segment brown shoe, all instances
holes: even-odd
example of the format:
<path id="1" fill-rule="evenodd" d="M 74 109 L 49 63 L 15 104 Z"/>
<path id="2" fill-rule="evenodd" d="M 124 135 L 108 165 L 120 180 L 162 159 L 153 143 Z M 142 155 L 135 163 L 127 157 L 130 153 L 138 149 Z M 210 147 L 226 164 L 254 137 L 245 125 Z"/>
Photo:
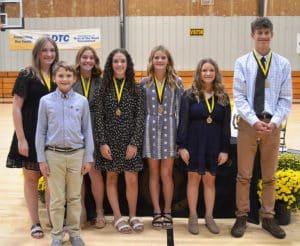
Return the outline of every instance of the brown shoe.
<path id="1" fill-rule="evenodd" d="M 263 218 L 262 223 L 262 228 L 269 232 L 271 234 L 275 237 L 281 239 L 285 238 L 286 234 L 282 228 L 277 224 L 274 218 Z"/>
<path id="2" fill-rule="evenodd" d="M 199 234 L 198 218 L 197 215 L 193 215 L 195 216 L 190 216 L 188 220 L 188 231 L 192 234 L 197 235 L 195 234 Z"/>
<path id="3" fill-rule="evenodd" d="M 219 228 L 215 222 L 212 216 L 209 216 L 205 217 L 205 224 L 209 231 L 214 234 L 219 234 L 220 232 Z"/>
<path id="4" fill-rule="evenodd" d="M 231 230 L 231 235 L 234 237 L 241 237 L 243 236 L 246 229 L 247 216 L 239 216 L 241 217 L 237 217 L 234 225 Z"/>

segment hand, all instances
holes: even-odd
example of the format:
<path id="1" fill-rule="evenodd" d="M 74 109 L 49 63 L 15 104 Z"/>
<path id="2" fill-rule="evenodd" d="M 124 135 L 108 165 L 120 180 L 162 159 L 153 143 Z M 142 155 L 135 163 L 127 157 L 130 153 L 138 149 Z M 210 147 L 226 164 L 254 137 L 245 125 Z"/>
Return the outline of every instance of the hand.
<path id="1" fill-rule="evenodd" d="M 100 152 L 101 154 L 105 159 L 112 160 L 112 157 L 110 147 L 106 144 L 102 145 L 100 147 Z"/>
<path id="2" fill-rule="evenodd" d="M 49 167 L 47 163 L 48 162 L 41 162 L 40 164 L 39 162 L 39 167 L 42 174 L 45 178 L 48 177 L 49 177 L 50 173 Z"/>
<path id="3" fill-rule="evenodd" d="M 129 144 L 127 147 L 125 159 L 128 160 L 135 158 L 137 153 L 137 147 L 133 145 Z"/>
<path id="4" fill-rule="evenodd" d="M 220 152 L 218 156 L 218 165 L 223 165 L 228 159 L 228 153 Z"/>
<path id="5" fill-rule="evenodd" d="M 19 141 L 18 139 L 18 150 L 20 154 L 21 155 L 27 157 L 29 156 L 29 149 L 28 144 L 26 139 L 24 137 L 24 139 Z"/>
<path id="6" fill-rule="evenodd" d="M 268 133 L 270 130 L 268 128 L 268 123 L 261 121 L 257 121 L 254 125 L 254 129 L 255 129 L 257 133 L 262 134 Z"/>
<path id="7" fill-rule="evenodd" d="M 276 124 L 272 122 L 268 123 L 267 127 L 270 132 L 270 133 L 277 128 Z"/>
<path id="8" fill-rule="evenodd" d="M 178 153 L 179 155 L 186 165 L 190 164 L 189 163 L 190 156 L 188 150 L 184 148 L 182 148 L 178 150 Z"/>
<path id="9" fill-rule="evenodd" d="M 81 174 L 84 175 L 90 171 L 92 164 L 93 163 L 86 162 L 82 164 Z"/>

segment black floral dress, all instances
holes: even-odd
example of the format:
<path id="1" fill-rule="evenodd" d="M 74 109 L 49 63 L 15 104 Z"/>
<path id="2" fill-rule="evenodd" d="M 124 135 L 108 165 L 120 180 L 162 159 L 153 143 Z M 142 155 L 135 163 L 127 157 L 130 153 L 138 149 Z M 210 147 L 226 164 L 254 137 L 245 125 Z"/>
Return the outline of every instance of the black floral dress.
<path id="1" fill-rule="evenodd" d="M 96 157 L 95 168 L 101 170 L 117 172 L 119 173 L 125 171 L 139 171 L 143 169 L 142 154 L 142 148 L 145 120 L 145 97 L 143 89 L 140 87 L 136 86 L 136 92 L 132 92 L 129 84 L 125 82 L 121 100 L 119 104 L 117 102 L 116 93 L 113 84 L 105 91 L 103 87 L 100 87 L 96 92 L 94 97 L 95 103 L 95 125 L 96 153 Z M 102 157 L 100 153 L 100 145 L 102 145 L 107 144 L 110 148 L 113 160 L 111 161 Z M 137 147 L 137 153 L 136 157 L 130 160 L 125 160 L 127 146 L 130 144 Z M 117 117 L 116 112 L 117 107 L 121 110 L 121 115 Z"/>
<path id="2" fill-rule="evenodd" d="M 41 83 L 40 79 L 36 77 L 32 71 L 28 69 L 21 70 L 16 80 L 12 93 L 17 95 L 20 97 L 24 98 L 22 109 L 22 119 L 24 134 L 29 146 L 29 156 L 27 157 L 20 155 L 18 149 L 18 141 L 15 131 L 14 133 L 9 153 L 7 158 L 6 167 L 13 168 L 25 168 L 31 170 L 39 171 L 39 165 L 37 162 L 36 150 L 35 145 L 35 135 L 37 122 L 39 103 L 41 97 L 49 93 L 48 88 Z M 51 81 L 51 91 L 54 91 L 56 88 L 56 84 Z"/>

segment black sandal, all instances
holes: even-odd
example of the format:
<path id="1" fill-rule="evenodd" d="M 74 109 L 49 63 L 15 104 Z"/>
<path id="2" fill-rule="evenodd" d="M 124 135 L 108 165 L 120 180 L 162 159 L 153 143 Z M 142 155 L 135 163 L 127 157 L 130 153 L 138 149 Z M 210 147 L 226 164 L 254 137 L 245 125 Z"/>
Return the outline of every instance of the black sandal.
<path id="1" fill-rule="evenodd" d="M 33 224 L 31 228 L 31 235 L 33 238 L 40 239 L 44 237 L 44 233 L 43 231 L 40 223 L 35 223 L 37 224 Z"/>
<path id="2" fill-rule="evenodd" d="M 153 217 L 152 224 L 153 229 L 157 230 L 161 230 L 163 227 L 163 218 L 161 213 L 153 213 Z"/>
<path id="3" fill-rule="evenodd" d="M 163 214 L 163 226 L 165 229 L 172 228 L 173 226 L 173 222 L 171 212 L 166 213 L 165 211 Z"/>

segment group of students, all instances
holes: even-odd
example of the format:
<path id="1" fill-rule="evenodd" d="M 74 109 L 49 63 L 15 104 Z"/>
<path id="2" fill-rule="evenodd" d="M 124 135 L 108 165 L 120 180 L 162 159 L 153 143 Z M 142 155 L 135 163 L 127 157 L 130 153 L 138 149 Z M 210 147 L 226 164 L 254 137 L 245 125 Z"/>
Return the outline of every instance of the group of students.
<path id="1" fill-rule="evenodd" d="M 174 187 L 172 175 L 174 160 L 178 155 L 187 166 L 188 171 L 187 195 L 189 210 L 188 229 L 191 234 L 199 234 L 198 217 L 197 213 L 199 186 L 201 179 L 204 185 L 205 213 L 205 223 L 209 231 L 216 234 L 220 231 L 213 218 L 216 171 L 219 165 L 223 165 L 228 159 L 230 143 L 230 128 L 231 110 L 229 97 L 225 92 L 221 74 L 216 62 L 211 59 L 202 59 L 197 66 L 191 87 L 184 92 L 183 83 L 176 73 L 172 56 L 164 46 L 156 46 L 150 53 L 147 70 L 147 77 L 136 83 L 133 62 L 129 53 L 124 49 L 115 49 L 109 54 L 102 72 L 98 56 L 93 48 L 85 46 L 78 51 L 74 67 L 63 61 L 59 61 L 58 50 L 54 41 L 45 36 L 37 41 L 32 52 L 34 64 L 20 72 L 13 89 L 13 116 L 15 132 L 7 161 L 7 167 L 24 168 L 24 193 L 32 222 L 31 235 L 35 238 L 44 237 L 38 214 L 37 181 L 42 174 L 46 178 L 48 191 L 45 199 L 50 205 L 49 211 L 52 228 L 52 245 L 62 245 L 64 231 L 68 231 L 72 245 L 85 245 L 80 236 L 80 219 L 85 217 L 83 175 L 88 173 L 91 180 L 91 187 L 96 206 L 95 226 L 102 229 L 106 224 L 103 207 L 104 184 L 101 172 L 106 171 L 106 193 L 113 212 L 113 225 L 121 233 L 142 232 L 144 228 L 143 222 L 136 214 L 138 195 L 138 173 L 143 167 L 142 158 L 146 158 L 149 166 L 149 187 L 153 208 L 152 227 L 158 230 L 172 226 L 172 202 Z M 249 210 L 249 185 L 253 163 L 254 147 L 258 145 L 262 154 L 273 148 L 272 157 L 262 155 L 262 172 L 264 191 L 268 193 L 263 196 L 262 203 L 263 227 L 276 237 L 283 238 L 286 233 L 273 221 L 274 209 L 274 199 L 271 191 L 274 187 L 274 170 L 277 155 L 276 148 L 280 123 L 287 116 L 291 102 L 290 64 L 285 59 L 270 51 L 270 39 L 273 34 L 273 26 L 268 18 L 258 18 L 252 24 L 252 36 L 255 41 L 255 50 L 262 56 L 272 57 L 272 63 L 268 63 L 269 74 L 268 78 L 271 91 L 266 90 L 265 111 L 273 117 L 262 117 L 262 113 L 255 113 L 253 109 L 253 87 L 249 85 L 256 76 L 257 64 L 254 58 L 245 57 L 237 60 L 234 79 L 234 93 L 237 109 L 241 116 L 242 127 L 250 128 L 238 135 L 237 216 L 237 220 L 232 230 L 232 236 L 239 237 L 243 235 Z M 129 219 L 125 220 L 120 211 L 118 196 L 118 178 L 120 173 L 124 173 L 129 214 Z M 164 207 L 160 206 L 160 190 L 163 194 Z M 274 97 L 271 101 L 275 106 L 268 105 L 268 97 Z M 66 218 L 64 226 L 65 205 L 66 203 Z M 264 172 L 266 164 L 269 171 Z M 268 144 L 271 137 L 274 142 Z M 253 141 L 243 138 L 250 138 L 249 133 Z"/>

